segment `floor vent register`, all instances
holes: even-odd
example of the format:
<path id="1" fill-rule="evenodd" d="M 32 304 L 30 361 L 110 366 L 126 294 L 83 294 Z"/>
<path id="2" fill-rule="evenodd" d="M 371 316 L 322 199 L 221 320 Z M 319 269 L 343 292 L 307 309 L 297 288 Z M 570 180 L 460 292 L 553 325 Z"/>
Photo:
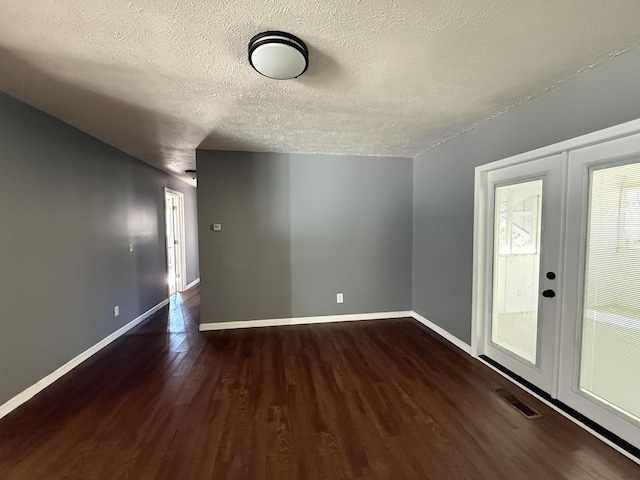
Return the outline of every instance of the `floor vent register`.
<path id="1" fill-rule="evenodd" d="M 539 413 L 509 392 L 501 388 L 497 388 L 492 390 L 496 395 L 507 403 L 527 418 L 532 419 L 539 418 L 543 415 Z"/>

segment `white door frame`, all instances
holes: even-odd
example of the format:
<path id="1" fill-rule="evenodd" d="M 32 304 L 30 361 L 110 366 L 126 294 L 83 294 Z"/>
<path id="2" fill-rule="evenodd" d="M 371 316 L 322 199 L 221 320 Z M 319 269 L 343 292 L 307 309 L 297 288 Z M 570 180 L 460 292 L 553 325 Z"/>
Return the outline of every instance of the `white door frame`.
<path id="1" fill-rule="evenodd" d="M 177 262 L 176 269 L 180 276 L 176 279 L 176 288 L 177 292 L 183 292 L 186 288 L 186 255 L 185 234 L 186 230 L 185 226 L 184 209 L 184 194 L 175 190 L 165 187 L 164 190 L 165 216 L 165 232 L 166 230 L 166 211 L 167 207 L 166 200 L 166 195 L 169 194 L 177 198 L 179 231 L 177 232 L 179 235 L 178 245 L 176 258 Z M 165 246 L 165 251 L 167 251 L 166 244 Z"/>

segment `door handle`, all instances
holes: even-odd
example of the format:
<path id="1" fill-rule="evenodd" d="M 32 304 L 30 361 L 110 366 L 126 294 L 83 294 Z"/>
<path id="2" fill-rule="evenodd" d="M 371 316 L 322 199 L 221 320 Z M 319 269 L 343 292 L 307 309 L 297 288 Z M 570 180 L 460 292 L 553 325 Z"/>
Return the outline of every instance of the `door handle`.
<path id="1" fill-rule="evenodd" d="M 555 291 L 548 289 L 550 290 L 545 290 L 542 292 L 542 296 L 548 298 L 552 298 L 556 296 L 556 295 Z"/>

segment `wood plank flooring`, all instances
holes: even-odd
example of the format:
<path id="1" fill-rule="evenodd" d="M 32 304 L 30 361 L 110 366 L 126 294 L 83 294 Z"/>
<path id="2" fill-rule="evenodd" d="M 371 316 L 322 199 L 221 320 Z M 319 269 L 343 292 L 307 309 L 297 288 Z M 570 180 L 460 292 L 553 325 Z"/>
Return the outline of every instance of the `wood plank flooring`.
<path id="1" fill-rule="evenodd" d="M 593 480 L 640 479 L 640 467 L 517 388 L 475 360 L 462 353 L 411 319 L 253 329 L 198 333 L 199 292 L 196 288 L 178 297 L 169 310 L 154 316 L 0 421 L 0 479 L 244 479 L 392 479 Z M 506 388 L 545 416 L 535 420 L 526 419 L 490 391 L 497 387 Z"/>

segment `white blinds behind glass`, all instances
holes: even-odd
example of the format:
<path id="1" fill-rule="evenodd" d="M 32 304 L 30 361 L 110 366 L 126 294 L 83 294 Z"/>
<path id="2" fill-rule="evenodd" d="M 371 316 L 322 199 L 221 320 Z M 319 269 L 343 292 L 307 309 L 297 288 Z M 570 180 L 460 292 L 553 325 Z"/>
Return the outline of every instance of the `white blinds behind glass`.
<path id="1" fill-rule="evenodd" d="M 640 162 L 626 165 L 591 171 L 590 186 L 588 230 L 581 356 L 580 388 L 620 411 L 640 420 Z"/>

